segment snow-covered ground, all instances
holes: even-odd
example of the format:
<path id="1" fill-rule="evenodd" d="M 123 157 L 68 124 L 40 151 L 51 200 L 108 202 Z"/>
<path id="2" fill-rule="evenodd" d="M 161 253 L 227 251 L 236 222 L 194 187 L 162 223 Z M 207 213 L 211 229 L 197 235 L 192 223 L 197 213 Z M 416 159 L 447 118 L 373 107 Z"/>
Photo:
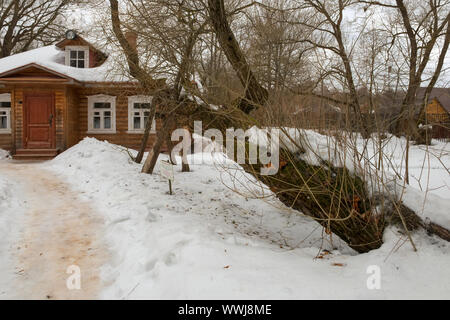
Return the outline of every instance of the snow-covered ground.
<path id="1" fill-rule="evenodd" d="M 345 166 L 361 175 L 368 173 L 373 176 L 372 181 L 378 183 L 374 191 L 388 192 L 395 184 L 397 196 L 408 206 L 416 211 L 424 220 L 429 219 L 444 226 L 450 226 L 450 143 L 433 140 L 432 146 L 416 145 L 411 143 L 408 155 L 409 161 L 408 168 L 409 184 L 404 183 L 405 169 L 406 139 L 388 135 L 381 142 L 381 159 L 379 152 L 380 148 L 378 139 L 375 135 L 370 139 L 366 140 L 340 132 L 338 140 L 333 137 L 320 134 L 311 130 L 300 130 L 286 127 L 286 131 L 293 140 L 301 141 L 306 150 L 303 158 L 313 164 L 319 164 L 322 159 L 329 160 L 337 166 Z M 292 150 L 298 148 L 282 135 L 281 141 Z M 358 149 L 358 157 L 362 154 L 362 159 L 356 158 L 354 149 Z M 384 186 L 380 186 L 380 181 L 388 184 Z M 262 135 L 253 133 L 253 137 Z M 382 179 L 378 178 L 382 175 Z"/>
<path id="2" fill-rule="evenodd" d="M 0 175 L 0 259 L 0 300 L 6 292 L 6 289 L 11 287 L 13 284 L 14 276 L 17 271 L 14 257 L 7 253 L 16 242 L 18 240 L 20 231 L 23 225 L 24 218 L 23 201 L 17 196 L 20 192 L 15 183 Z M 0 161 L 1 159 L 1 155 L 7 153 L 0 149 Z"/>
<path id="3" fill-rule="evenodd" d="M 8 159 L 10 157 L 9 152 L 8 152 L 4 150 L 0 149 L 0 160 Z"/>
<path id="4" fill-rule="evenodd" d="M 245 195 L 248 191 L 243 184 L 234 184 L 230 170 L 224 171 L 223 165 L 218 166 L 215 157 L 210 154 L 197 154 L 190 157 L 203 157 L 203 165 L 191 165 L 192 172 L 181 173 L 179 164 L 175 171 L 174 195 L 168 195 L 168 183 L 159 177 L 159 165 L 154 175 L 140 174 L 141 166 L 131 161 L 127 152 L 121 147 L 87 137 L 81 142 L 51 161 L 41 164 L 43 168 L 51 171 L 71 185 L 74 191 L 101 214 L 105 224 L 104 236 L 109 259 L 102 267 L 101 274 L 104 286 L 99 298 L 136 299 L 144 298 L 157 299 L 278 299 L 325 298 L 329 299 L 442 298 L 450 299 L 450 243 L 418 232 L 412 235 L 419 252 L 413 252 L 411 245 L 394 227 L 385 231 L 385 242 L 382 247 L 369 253 L 358 255 L 335 236 L 322 238 L 322 228 L 309 218 L 288 209 L 274 199 L 260 200 L 240 195 L 230 189 L 234 186 Z M 440 162 L 449 165 L 450 146 L 438 144 L 433 147 L 445 154 L 437 160 L 424 161 L 425 168 L 429 168 L 433 187 L 447 186 L 429 191 L 439 202 L 443 211 L 450 209 L 450 178 Z M 0 204 L 0 228 L 7 229 L 9 225 L 17 223 L 10 213 L 21 212 L 12 204 L 15 193 L 8 192 L 14 187 L 14 181 L 0 178 L 0 199 L 8 199 L 6 206 Z M 368 289 L 372 271 L 380 267 L 381 289 Z M 421 157 L 421 147 L 413 147 L 411 153 L 414 159 Z M 413 190 L 423 196 L 416 184 Z M 2 266 L 8 265 L 2 254 Z M 243 178 L 245 173 L 232 171 Z M 410 174 L 421 174 L 414 168 Z M 230 167 L 237 168 L 234 164 L 228 163 Z"/>

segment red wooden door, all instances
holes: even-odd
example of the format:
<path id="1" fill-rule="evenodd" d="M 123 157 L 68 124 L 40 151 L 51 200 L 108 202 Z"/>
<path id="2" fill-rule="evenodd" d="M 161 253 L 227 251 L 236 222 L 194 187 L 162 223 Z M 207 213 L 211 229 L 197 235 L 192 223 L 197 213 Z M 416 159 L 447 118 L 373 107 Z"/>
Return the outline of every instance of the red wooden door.
<path id="1" fill-rule="evenodd" d="M 24 147 L 30 149 L 43 149 L 54 148 L 55 135 L 54 102 L 54 97 L 50 94 L 29 94 L 25 96 L 24 111 Z"/>

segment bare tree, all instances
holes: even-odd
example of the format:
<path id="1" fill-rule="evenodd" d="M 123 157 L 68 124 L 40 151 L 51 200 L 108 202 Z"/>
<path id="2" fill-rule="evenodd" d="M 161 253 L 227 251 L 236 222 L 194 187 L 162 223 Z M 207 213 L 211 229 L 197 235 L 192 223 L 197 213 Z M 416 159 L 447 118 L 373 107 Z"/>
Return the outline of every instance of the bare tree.
<path id="1" fill-rule="evenodd" d="M 249 59 L 250 64 L 263 85 L 270 91 L 283 91 L 287 87 L 292 88 L 307 81 L 309 73 L 307 71 L 305 55 L 309 52 L 309 46 L 293 40 L 306 31 L 301 25 L 294 25 L 288 22 L 295 20 L 297 15 L 296 11 L 288 10 L 286 1 L 275 0 L 277 1 L 263 1 L 264 6 L 256 6 L 246 14 L 248 22 L 243 27 L 248 38 L 248 48 L 244 48 Z"/>
<path id="2" fill-rule="evenodd" d="M 260 105 L 265 105 L 268 98 L 268 93 L 266 89 L 261 86 L 251 69 L 249 64 L 236 39 L 229 25 L 224 3 L 224 0 L 208 0 L 208 6 L 210 21 L 221 47 L 230 63 L 235 71 L 241 83 L 245 89 L 245 97 L 242 98 L 238 104 L 238 108 L 242 110 L 243 112 L 248 113 Z"/>
<path id="3" fill-rule="evenodd" d="M 297 151 L 293 152 L 282 143 L 280 154 L 281 167 L 275 176 L 262 176 L 258 174 L 261 165 L 243 164 L 244 169 L 266 185 L 285 205 L 298 210 L 315 219 L 325 228 L 327 234 L 335 233 L 358 252 L 366 252 L 381 245 L 383 232 L 393 212 L 377 212 L 376 207 L 380 205 L 379 200 L 371 196 L 367 188 L 367 179 L 381 179 L 370 183 L 384 186 L 383 175 L 369 173 L 372 165 L 361 161 L 366 152 L 360 152 L 355 145 L 348 151 L 346 146 L 342 151 L 343 160 L 338 168 L 325 159 L 318 165 L 311 164 L 298 157 L 305 149 L 313 150 L 308 141 L 298 142 L 282 129 L 287 139 L 296 146 Z M 253 88 L 262 88 L 253 74 L 227 21 L 227 14 L 223 0 L 208 0 L 210 19 L 221 46 L 237 74 L 241 73 L 239 78 L 246 89 Z M 351 89 L 350 95 L 351 99 L 349 103 L 355 110 L 360 112 L 360 105 L 352 70 L 340 30 L 345 4 L 339 0 L 337 10 L 331 15 L 323 3 L 316 1 L 305 2 L 326 19 L 321 22 L 331 25 L 331 29 L 325 29 L 336 41 L 338 45 L 334 47 L 321 43 L 305 40 L 317 47 L 335 52 L 342 60 L 344 67 L 343 75 Z M 407 208 L 398 204 L 398 199 L 390 199 L 408 235 L 409 226 L 404 215 Z M 247 94 L 249 104 L 253 106 L 264 106 L 268 99 L 258 94 Z M 358 168 L 355 173 L 350 173 L 345 164 L 346 152 L 353 153 L 355 164 Z M 408 212 L 408 218 L 415 221 L 415 227 L 427 225 L 412 212 Z M 448 230 L 439 229 L 436 233 L 448 240 Z M 246 72 L 247 77 L 242 77 L 242 72 Z M 416 248 L 410 236 L 409 238 L 414 248 Z M 321 29 L 320 25 L 315 27 Z"/>
<path id="4" fill-rule="evenodd" d="M 70 3 L 74 3 L 77 1 L 69 0 L 57 0 L 53 1 L 31 0 L 0 0 L 0 58 L 8 56 L 15 53 L 26 51 L 36 45 L 53 43 L 57 37 L 61 36 L 63 29 L 63 24 L 60 18 L 63 11 Z"/>
<path id="5" fill-rule="evenodd" d="M 352 6 L 355 2 L 348 0 L 335 0 L 331 1 L 315 0 L 298 1 L 298 10 L 303 12 L 301 21 L 292 23 L 299 23 L 307 29 L 307 36 L 298 39 L 298 41 L 308 43 L 314 48 L 335 56 L 340 59 L 340 64 L 335 64 L 328 70 L 323 73 L 323 77 L 332 76 L 342 82 L 343 88 L 347 93 L 347 98 L 339 103 L 342 105 L 347 105 L 354 115 L 355 122 L 354 126 L 358 128 L 363 135 L 367 137 L 369 133 L 367 126 L 361 113 L 361 107 L 358 95 L 357 85 L 351 59 L 352 49 L 346 42 L 349 39 L 344 35 L 343 28 L 345 10 Z M 321 83 L 322 77 L 320 77 L 317 84 Z"/>
<path id="6" fill-rule="evenodd" d="M 194 1 L 158 0 L 141 0 L 129 1 L 129 10 L 126 15 L 127 21 L 122 24 L 119 14 L 119 5 L 117 0 L 110 0 L 113 30 L 127 59 L 130 74 L 138 80 L 147 93 L 156 87 L 153 78 L 156 69 L 170 76 L 170 84 L 159 93 L 152 103 L 152 116 L 156 109 L 156 101 L 159 101 L 160 113 L 164 119 L 162 129 L 158 131 L 156 141 L 145 162 L 142 171 L 146 173 L 152 173 L 162 146 L 166 140 L 170 130 L 174 125 L 175 112 L 185 102 L 181 92 L 189 82 L 192 71 L 192 57 L 195 45 L 199 36 L 204 30 L 207 22 L 201 20 L 201 12 Z M 122 29 L 122 25 L 136 33 L 142 46 L 146 49 L 143 55 L 139 55 L 138 50 L 129 44 Z M 140 162 L 145 148 L 152 119 L 149 117 L 147 122 L 143 141 L 136 161 Z M 149 65 L 155 65 L 158 67 L 148 68 Z M 141 64 L 141 60 L 146 63 Z"/>
<path id="7" fill-rule="evenodd" d="M 216 129 L 224 131 L 231 126 L 243 128 L 255 124 L 254 109 L 266 109 L 270 99 L 270 93 L 254 71 L 247 53 L 237 40 L 246 38 L 233 32 L 230 16 L 245 12 L 261 2 L 250 2 L 239 5 L 221 0 L 190 1 L 174 0 L 135 0 L 128 3 L 132 9 L 120 18 L 118 0 L 110 0 L 113 30 L 127 58 L 130 73 L 144 86 L 152 79 L 151 65 L 158 65 L 157 70 L 164 70 L 171 75 L 169 83 L 161 92 L 159 110 L 164 115 L 163 128 L 158 131 L 156 142 L 143 167 L 143 172 L 152 173 L 162 146 L 175 123 L 184 126 L 192 120 L 211 120 Z M 408 228 L 401 212 L 402 208 L 395 196 L 385 200 L 368 190 L 369 186 L 381 186 L 382 191 L 389 188 L 384 185 L 383 174 L 371 173 L 372 168 L 367 156 L 367 149 L 359 151 L 352 132 L 347 139 L 345 131 L 337 135 L 335 154 L 340 160 L 337 164 L 316 154 L 318 162 L 311 163 L 304 159 L 307 152 L 314 153 L 314 149 L 305 137 L 293 138 L 285 129 L 280 128 L 284 135 L 280 151 L 280 169 L 275 175 L 264 176 L 259 173 L 264 164 L 242 164 L 243 168 L 271 191 L 285 205 L 317 220 L 323 227 L 326 234 L 336 234 L 358 252 L 365 252 L 379 247 L 382 243 L 383 232 L 394 210 L 398 213 L 407 233 Z M 292 10 L 301 21 L 286 21 L 290 24 L 310 29 L 311 33 L 292 35 L 290 41 L 298 45 L 307 45 L 308 50 L 327 54 L 315 56 L 320 63 L 331 55 L 331 63 L 318 66 L 325 71 L 314 80 L 318 85 L 326 78 L 337 81 L 341 86 L 341 91 L 332 96 L 325 96 L 324 88 L 320 93 L 312 92 L 315 97 L 350 106 L 363 132 L 368 130 L 362 120 L 361 107 L 362 92 L 358 86 L 362 81 L 361 72 L 355 72 L 356 63 L 352 60 L 353 49 L 342 30 L 345 11 L 355 2 L 336 0 L 330 5 L 314 0 L 304 0 L 298 6 L 280 10 Z M 217 43 L 242 86 L 235 100 L 216 111 L 206 110 L 188 115 L 182 112 L 189 105 L 194 105 L 194 110 L 200 104 L 196 98 L 187 103 L 185 92 L 199 94 L 198 90 L 190 87 L 190 78 L 199 70 L 205 56 L 214 56 Z M 143 40 L 144 53 L 140 53 L 130 46 L 122 29 L 140 30 Z M 375 77 L 374 62 L 379 45 L 375 38 L 370 49 L 375 54 L 369 62 L 369 79 Z M 215 49 L 206 54 L 198 53 L 208 45 Z M 354 171 L 348 169 L 347 160 L 353 161 Z M 376 90 L 369 86 L 370 95 Z M 286 140 L 295 147 L 287 147 Z M 380 213 L 379 207 L 388 209 Z M 286 15 L 276 15 L 284 19 Z M 373 78 L 371 82 L 375 86 L 376 82 Z"/>
<path id="8" fill-rule="evenodd" d="M 378 6 L 392 11 L 393 16 L 390 21 L 391 34 L 390 39 L 397 48 L 394 52 L 397 59 L 403 59 L 407 68 L 406 73 L 405 96 L 402 103 L 399 117 L 396 123 L 396 132 L 412 135 L 417 139 L 417 122 L 414 118 L 417 91 L 422 85 L 427 82 L 425 96 L 429 95 L 436 84 L 442 71 L 445 59 L 450 42 L 450 2 L 445 0 L 415 1 L 396 0 L 395 3 L 379 1 L 360 1 L 369 6 Z M 437 55 L 437 62 L 433 63 L 433 54 L 437 50 L 441 51 Z"/>

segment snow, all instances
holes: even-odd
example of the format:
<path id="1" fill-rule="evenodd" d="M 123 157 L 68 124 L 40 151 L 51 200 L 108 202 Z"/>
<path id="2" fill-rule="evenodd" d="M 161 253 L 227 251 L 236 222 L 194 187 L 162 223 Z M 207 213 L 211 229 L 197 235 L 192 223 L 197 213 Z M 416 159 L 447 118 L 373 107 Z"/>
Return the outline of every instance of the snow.
<path id="1" fill-rule="evenodd" d="M 447 228 L 450 229 L 450 200 L 438 196 L 431 193 L 427 194 L 423 193 L 412 187 L 406 187 L 402 199 L 404 204 L 410 208 L 416 208 L 416 211 L 419 215 L 424 221 L 431 221 Z"/>
<path id="2" fill-rule="evenodd" d="M 60 180 L 69 183 L 76 194 L 99 213 L 104 224 L 104 240 L 109 259 L 101 268 L 102 289 L 99 298 L 130 299 L 390 299 L 450 299 L 450 243 L 420 231 L 411 234 L 419 251 L 414 252 L 406 236 L 394 227 L 389 227 L 384 233 L 384 244 L 378 249 L 365 254 L 357 254 L 335 236 L 322 238 L 322 228 L 309 218 L 287 208 L 261 188 L 236 164 L 220 153 L 205 153 L 190 155 L 191 173 L 181 173 L 180 158 L 175 169 L 174 195 L 168 195 L 168 183 L 159 176 L 159 164 L 153 175 L 140 174 L 141 165 L 132 162 L 125 148 L 91 138 L 86 138 L 78 144 L 67 150 L 51 161 L 32 165 L 52 171 Z M 0 177 L 0 288 L 13 288 L 14 260 L 7 252 L 12 252 L 23 223 L 23 202 L 21 188 L 12 173 Z M 448 221 L 449 195 L 443 188 L 426 190 L 425 185 L 416 183 L 406 189 L 403 198 L 407 205 L 433 219 L 440 215 Z M 444 173 L 443 164 L 448 164 L 448 144 L 435 142 L 431 152 L 436 155 L 424 162 L 424 171 L 430 170 L 430 183 L 434 186 L 450 186 L 450 175 Z M 402 139 L 386 141 L 385 149 L 392 152 L 392 164 L 401 164 Z M 372 290 L 367 287 L 372 266 L 379 267 L 381 272 L 381 288 Z M 414 145 L 411 150 L 412 164 L 418 164 L 426 149 Z M 320 151 L 320 141 L 327 142 L 328 138 L 311 132 L 309 136 Z M 412 165 L 411 174 L 420 177 L 419 169 Z M 258 199 L 251 196 L 263 194 L 267 197 Z M 165 154 L 158 160 L 167 159 Z"/>
<path id="3" fill-rule="evenodd" d="M 10 155 L 8 151 L 1 149 L 0 150 L 0 160 L 2 160 L 10 158 Z"/>
<path id="4" fill-rule="evenodd" d="M 33 63 L 52 70 L 79 81 L 86 82 L 117 82 L 128 81 L 130 80 L 123 75 L 121 70 L 114 65 L 114 59 L 110 56 L 101 66 L 94 68 L 77 68 L 64 65 L 65 59 L 65 52 L 53 45 L 47 46 L 27 51 L 0 59 L 0 74 L 8 71 L 28 65 Z"/>
<path id="5" fill-rule="evenodd" d="M 144 175 L 139 173 L 140 166 L 133 163 L 126 152 L 120 147 L 87 137 L 81 143 L 65 152 L 52 161 L 51 169 L 70 177 L 76 187 L 85 193 L 86 198 L 95 201 L 106 215 L 107 235 L 111 243 L 111 251 L 117 253 L 113 264 L 105 268 L 105 281 L 116 281 L 115 285 L 104 293 L 104 297 L 122 298 L 131 290 L 130 285 L 143 284 L 134 290 L 134 297 L 168 298 L 176 294 L 178 298 L 195 296 L 195 292 L 178 292 L 177 286 L 186 272 L 181 273 L 175 278 L 173 272 L 179 268 L 187 268 L 193 279 L 213 277 L 212 270 L 221 270 L 232 263 L 233 270 L 239 263 L 241 247 L 253 248 L 262 255 L 267 254 L 265 246 L 280 252 L 284 246 L 319 247 L 321 242 L 321 230 L 311 219 L 280 210 L 276 210 L 269 204 L 259 200 L 241 198 L 221 183 L 213 160 L 201 166 L 192 165 L 193 173 L 177 174 L 174 186 L 175 196 L 168 196 L 168 184 L 157 175 Z M 155 283 L 149 282 L 158 272 L 166 272 Z M 148 297 L 148 285 L 161 287 Z M 351 252 L 349 248 L 337 241 L 342 251 Z M 173 288 L 168 292 L 162 287 L 172 282 Z M 178 266 L 165 271 L 161 270 L 173 265 Z M 201 290 L 201 284 L 199 288 L 186 288 L 186 290 Z M 234 285 L 238 285 L 239 279 L 233 279 Z M 225 172 L 221 179 L 230 178 Z M 204 162 L 209 156 L 202 154 Z M 233 252 L 231 259 L 226 256 Z M 210 285 L 208 280 L 203 285 Z M 246 293 L 251 294 L 250 287 Z M 325 244 L 325 248 L 333 249 Z M 199 256 L 206 257 L 199 260 Z"/>
<path id="6" fill-rule="evenodd" d="M 322 243 L 322 229 L 310 219 L 288 209 L 275 200 L 252 199 L 241 196 L 229 189 L 233 184 L 229 170 L 236 170 L 237 164 L 225 171 L 223 163 L 218 166 L 214 156 L 204 153 L 189 156 L 192 164 L 197 156 L 203 158 L 203 165 L 191 165 L 192 173 L 181 173 L 179 164 L 176 170 L 173 196 L 168 195 L 168 184 L 159 177 L 157 169 L 154 175 L 140 174 L 140 166 L 131 161 L 124 148 L 91 138 L 87 138 L 47 164 L 47 168 L 64 177 L 82 194 L 84 199 L 96 204 L 106 223 L 106 241 L 113 258 L 102 268 L 102 276 L 105 286 L 100 298 L 133 299 L 149 298 L 158 299 L 252 299 L 347 298 L 368 299 L 403 298 L 450 298 L 449 280 L 450 244 L 419 231 L 412 236 L 420 251 L 414 252 L 404 236 L 394 228 L 386 230 L 384 246 L 367 254 L 357 255 L 334 235 L 332 246 L 326 238 Z M 367 271 L 371 265 L 380 266 L 382 278 L 380 290 L 369 290 L 366 284 L 369 275 Z M 244 195 L 248 191 L 243 183 L 236 186 Z M 332 253 L 319 255 L 321 245 Z"/>
<path id="7" fill-rule="evenodd" d="M 203 93 L 203 89 L 199 81 L 195 81 L 199 90 L 200 94 L 200 96 L 191 92 L 186 91 L 186 90 L 183 86 L 180 93 L 180 97 L 185 98 L 189 100 L 194 102 L 199 105 L 205 105 L 210 109 L 214 111 L 218 111 L 222 108 L 220 106 L 208 103 L 205 103 L 205 101 L 201 96 L 202 91 Z"/>
<path id="8" fill-rule="evenodd" d="M 24 213 L 21 200 L 16 196 L 21 192 L 9 178 L 0 175 L 0 259 L 0 300 L 6 293 L 6 289 L 12 286 L 14 279 L 14 275 L 17 271 L 15 268 L 16 265 L 12 256 L 6 253 L 12 249 L 14 250 L 13 246 L 19 238 Z M 0 149 L 0 155 L 7 153 Z M 0 157 L 0 160 L 5 158 Z"/>

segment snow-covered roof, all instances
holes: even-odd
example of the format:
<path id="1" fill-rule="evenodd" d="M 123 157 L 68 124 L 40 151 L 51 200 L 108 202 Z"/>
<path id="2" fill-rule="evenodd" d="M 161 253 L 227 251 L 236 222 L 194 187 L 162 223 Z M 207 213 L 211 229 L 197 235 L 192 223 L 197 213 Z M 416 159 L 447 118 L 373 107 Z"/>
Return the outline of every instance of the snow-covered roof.
<path id="1" fill-rule="evenodd" d="M 65 52 L 54 45 L 50 45 L 10 56 L 0 59 L 0 74 L 32 64 L 38 65 L 81 82 L 128 82 L 132 80 L 125 76 L 121 71 L 114 67 L 114 61 L 110 56 L 101 66 L 94 68 L 78 68 L 67 66 L 65 64 Z"/>

